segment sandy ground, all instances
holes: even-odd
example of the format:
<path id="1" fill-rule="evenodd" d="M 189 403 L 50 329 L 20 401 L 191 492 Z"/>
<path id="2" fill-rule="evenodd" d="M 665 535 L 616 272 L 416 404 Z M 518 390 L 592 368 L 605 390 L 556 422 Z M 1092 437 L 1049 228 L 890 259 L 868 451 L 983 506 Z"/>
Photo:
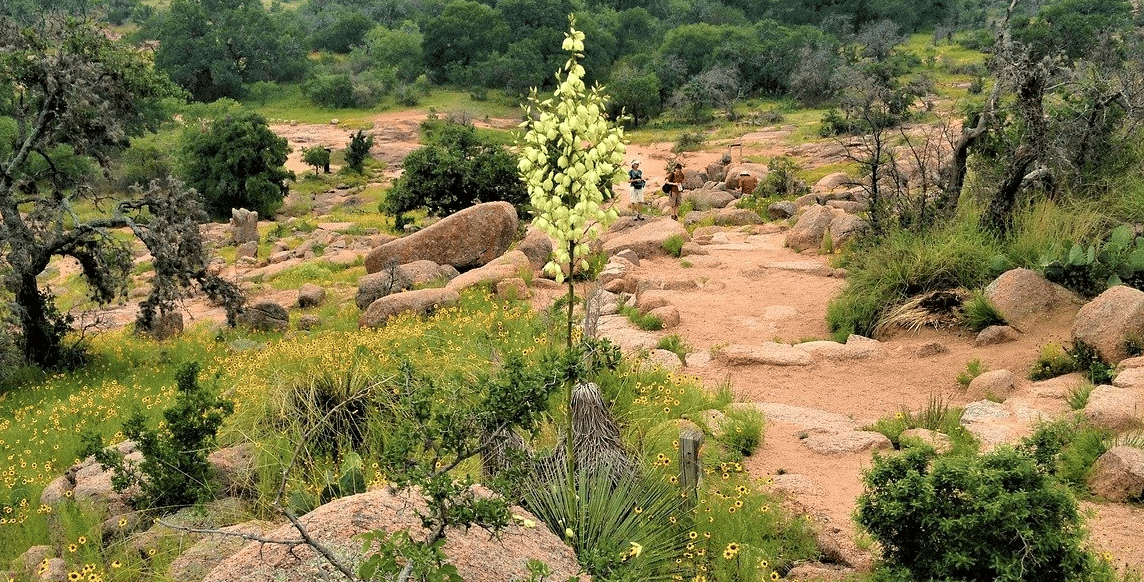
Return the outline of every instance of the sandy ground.
<path id="1" fill-rule="evenodd" d="M 1066 324 L 1025 333 L 1017 342 L 982 348 L 974 347 L 973 337 L 949 330 L 930 330 L 884 338 L 883 357 L 789 368 L 766 366 L 725 367 L 715 362 L 683 369 L 709 386 L 729 383 L 741 400 L 795 405 L 840 414 L 864 423 L 906 408 L 917 410 L 935 395 L 959 405 L 967 400 L 954 378 L 974 358 L 991 370 L 1006 368 L 1023 377 L 1044 344 L 1066 342 L 1070 333 Z M 680 310 L 681 325 L 665 333 L 676 333 L 699 354 L 729 344 L 756 344 L 768 341 L 796 342 L 811 339 L 830 339 L 825 322 L 826 306 L 845 284 L 846 280 L 785 269 L 790 261 L 828 261 L 827 257 L 796 253 L 784 247 L 782 233 L 759 235 L 735 235 L 727 243 L 704 246 L 709 255 L 689 257 L 689 269 L 677 259 L 644 260 L 638 269 L 638 276 L 668 279 L 690 278 L 702 282 L 702 290 L 673 292 L 672 303 Z M 858 546 L 850 517 L 861 488 L 860 473 L 872 463 L 870 453 L 826 456 L 811 452 L 799 438 L 802 425 L 769 421 L 762 448 L 746 462 L 751 474 L 763 478 L 781 474 L 797 501 L 852 551 Z M 631 145 L 626 159 L 640 158 L 652 185 L 660 183 L 667 163 L 678 158 L 688 167 L 703 168 L 729 151 L 737 162 L 741 156 L 796 155 L 807 150 L 785 148 L 781 140 L 792 128 L 759 128 L 739 139 L 708 143 L 704 151 L 673 155 L 669 144 Z M 1087 504 L 1094 547 L 1112 554 L 1119 565 L 1144 568 L 1144 536 L 1139 535 L 1144 520 L 1142 506 Z M 374 156 L 387 162 L 387 176 L 396 176 L 402 157 L 417 146 L 417 128 L 425 114 L 404 112 L 380 114 L 374 121 Z M 343 149 L 351 132 L 335 125 L 275 125 L 271 128 L 295 146 L 287 165 L 296 172 L 309 171 L 300 161 L 300 148 L 318 145 Z M 915 356 L 915 347 L 930 340 L 942 343 L 949 351 L 928 357 Z M 192 318 L 221 318 L 221 311 L 186 302 Z M 823 164 L 822 158 L 798 158 L 805 169 Z M 508 127 L 517 122 L 507 119 L 484 123 Z M 278 292 L 285 304 L 293 299 L 291 292 Z M 743 143 L 742 149 L 729 147 L 733 143 Z"/>

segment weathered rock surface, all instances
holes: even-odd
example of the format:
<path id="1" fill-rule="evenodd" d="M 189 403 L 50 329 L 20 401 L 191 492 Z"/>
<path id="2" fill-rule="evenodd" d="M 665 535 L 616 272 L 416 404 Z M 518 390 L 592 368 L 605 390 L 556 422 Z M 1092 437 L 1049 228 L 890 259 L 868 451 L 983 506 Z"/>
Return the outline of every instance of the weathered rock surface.
<path id="1" fill-rule="evenodd" d="M 990 345 L 994 345 L 1016 341 L 1019 337 L 1019 332 L 1011 326 L 1005 325 L 995 325 L 984 328 L 975 338 L 975 346 L 980 347 Z"/>
<path id="2" fill-rule="evenodd" d="M 973 400 L 987 399 L 1004 401 L 1008 399 L 1016 388 L 1019 378 L 1009 370 L 1002 369 L 983 372 L 973 379 L 968 386 L 966 396 Z"/>
<path id="3" fill-rule="evenodd" d="M 834 216 L 829 208 L 819 205 L 814 205 L 809 207 L 800 217 L 796 224 L 786 234 L 786 246 L 797 251 L 819 248 L 822 244 L 824 236 L 829 229 Z"/>
<path id="4" fill-rule="evenodd" d="M 420 231 L 377 247 L 366 256 L 365 263 L 367 273 L 376 273 L 389 264 L 404 264 L 419 260 L 429 260 L 438 264 L 449 265 L 462 270 L 484 265 L 505 253 L 515 237 L 517 228 L 517 213 L 510 203 L 501 201 L 479 204 L 451 215 Z"/>
<path id="5" fill-rule="evenodd" d="M 1140 427 L 1144 422 L 1144 409 L 1140 399 L 1133 390 L 1106 385 L 1095 387 L 1090 394 L 1084 410 L 1084 415 L 1090 422 L 1096 426 L 1118 432 Z"/>
<path id="6" fill-rule="evenodd" d="M 523 509 L 516 507 L 511 511 L 537 525 L 531 528 L 512 524 L 496 540 L 482 528 L 449 531 L 444 549 L 450 563 L 456 566 L 462 579 L 471 582 L 507 582 L 530 578 L 527 566 L 530 558 L 546 563 L 553 572 L 552 579 L 561 580 L 576 576 L 579 566 L 571 549 L 545 528 L 541 522 Z M 357 536 L 368 531 L 381 530 L 388 532 L 407 531 L 415 539 L 424 539 L 426 534 L 414 511 L 425 511 L 424 500 L 406 491 L 393 494 L 383 489 L 335 500 L 300 518 L 312 537 L 352 564 L 364 558 L 361 540 Z M 253 542 L 214 568 L 205 578 L 205 582 L 306 582 L 332 577 L 340 578 L 333 568 L 312 549 L 304 545 L 291 547 Z M 297 532 L 292 525 L 286 525 L 266 535 L 275 539 L 297 539 Z"/>
<path id="7" fill-rule="evenodd" d="M 1001 315 L 1008 324 L 1021 331 L 1027 332 L 1042 323 L 1050 322 L 1056 319 L 1076 314 L 1083 301 L 1080 297 L 1059 285 L 1052 283 L 1035 271 L 1021 268 L 1005 272 L 987 286 L 984 292 L 987 299 Z"/>
<path id="8" fill-rule="evenodd" d="M 167 571 L 167 578 L 181 582 L 199 582 L 217 566 L 225 560 L 251 543 L 246 539 L 232 535 L 216 535 L 206 537 L 196 543 L 172 561 Z M 241 534 L 263 536 L 281 525 L 259 520 L 254 520 L 240 524 L 220 528 L 220 530 L 229 534 Z"/>
<path id="9" fill-rule="evenodd" d="M 1119 446 L 1111 449 L 1104 453 L 1093 466 L 1091 475 L 1088 480 L 1088 485 L 1097 497 L 1108 501 L 1119 502 L 1139 501 L 1144 497 L 1144 450 L 1127 446 Z"/>
<path id="10" fill-rule="evenodd" d="M 891 442 L 884 434 L 871 431 L 849 431 L 832 434 L 822 434 L 810 436 L 802 441 L 804 445 L 814 452 L 826 455 L 835 455 L 880 450 L 886 450 L 894 448 Z"/>
<path id="11" fill-rule="evenodd" d="M 257 228 L 258 220 L 258 216 L 257 212 L 239 208 L 235 209 L 232 208 L 231 212 L 232 216 L 230 221 L 232 241 L 234 244 L 239 245 L 250 242 L 257 242 L 259 239 Z"/>
<path id="12" fill-rule="evenodd" d="M 407 291 L 391 295 L 378 299 L 371 304 L 359 319 L 359 327 L 378 327 L 391 317 L 407 312 L 426 313 L 434 309 L 451 305 L 457 303 L 460 299 L 459 293 L 453 289 L 441 288 L 426 289 Z"/>
<path id="13" fill-rule="evenodd" d="M 1126 346 L 1128 340 L 1144 341 L 1144 292 L 1124 285 L 1118 285 L 1110 288 L 1082 307 L 1076 315 L 1072 333 L 1074 341 L 1081 341 L 1094 348 L 1103 361 L 1115 364 L 1129 356 Z"/>
<path id="14" fill-rule="evenodd" d="M 679 222 L 668 219 L 661 219 L 635 223 L 639 225 L 621 231 L 609 233 L 603 237 L 603 251 L 611 256 L 623 250 L 631 250 L 641 259 L 667 256 L 668 252 L 664 247 L 664 242 L 674 236 L 679 236 L 685 241 L 690 240 L 690 236 L 684 227 Z"/>
<path id="15" fill-rule="evenodd" d="M 285 308 L 272 301 L 263 301 L 247 307 L 238 315 L 237 322 L 241 326 L 254 331 L 285 331 L 289 326 L 289 314 Z"/>
<path id="16" fill-rule="evenodd" d="M 811 364 L 814 358 L 806 351 L 790 345 L 771 342 L 767 342 L 759 345 L 750 345 L 734 344 L 720 348 L 716 358 L 728 366 L 753 365 L 796 366 L 805 366 Z"/>
<path id="17" fill-rule="evenodd" d="M 312 283 L 306 283 L 298 291 L 297 301 L 299 308 L 306 308 L 320 305 L 325 300 L 326 290 L 324 288 Z"/>

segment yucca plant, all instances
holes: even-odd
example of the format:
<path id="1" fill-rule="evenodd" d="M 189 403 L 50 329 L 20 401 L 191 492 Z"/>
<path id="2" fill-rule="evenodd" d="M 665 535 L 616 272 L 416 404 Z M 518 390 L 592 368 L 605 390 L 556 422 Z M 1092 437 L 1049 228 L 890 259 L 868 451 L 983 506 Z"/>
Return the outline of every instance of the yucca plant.
<path id="1" fill-rule="evenodd" d="M 595 578 L 606 580 L 636 580 L 645 581 L 668 580 L 679 573 L 675 560 L 682 554 L 686 541 L 684 523 L 688 521 L 686 500 L 677 487 L 664 480 L 650 480 L 630 471 L 616 479 L 611 471 L 578 471 L 574 479 L 568 480 L 564 463 L 556 463 L 550 471 L 524 492 L 527 508 L 574 548 L 581 566 Z"/>

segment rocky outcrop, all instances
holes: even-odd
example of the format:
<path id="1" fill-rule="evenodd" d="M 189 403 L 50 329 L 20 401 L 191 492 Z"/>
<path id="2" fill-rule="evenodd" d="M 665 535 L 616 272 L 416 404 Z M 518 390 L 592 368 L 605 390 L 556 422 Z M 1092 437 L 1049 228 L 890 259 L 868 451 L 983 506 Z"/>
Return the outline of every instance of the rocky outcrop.
<path id="1" fill-rule="evenodd" d="M 481 528 L 448 530 L 444 550 L 448 561 L 456 567 L 461 579 L 471 582 L 506 582 L 529 579 L 528 562 L 534 559 L 544 563 L 552 570 L 552 580 L 562 580 L 576 576 L 579 566 L 571 549 L 527 511 L 515 506 L 511 511 L 522 518 L 521 523 L 510 525 L 497 539 Z M 415 539 L 425 539 L 426 534 L 415 512 L 427 510 L 424 501 L 418 496 L 407 491 L 391 493 L 387 488 L 335 500 L 299 518 L 302 524 L 313 538 L 349 563 L 358 563 L 365 557 L 360 534 L 379 529 L 388 533 L 405 530 Z M 329 564 L 307 545 L 287 546 L 253 542 L 215 567 L 205 578 L 205 582 L 307 582 L 337 575 Z M 272 539 L 298 539 L 297 530 L 291 525 L 285 525 L 265 536 Z"/>
<path id="2" fill-rule="evenodd" d="M 640 259 L 667 256 L 668 252 L 664 247 L 664 242 L 674 236 L 680 236 L 684 241 L 691 240 L 688 232 L 679 222 L 668 219 L 661 219 L 635 223 L 639 225 L 620 231 L 609 233 L 603 237 L 603 252 L 612 255 L 626 249 L 633 251 Z"/>
<path id="3" fill-rule="evenodd" d="M 285 331 L 289 326 L 289 314 L 285 308 L 272 301 L 263 301 L 251 306 L 247 306 L 238 316 L 237 321 L 240 326 L 255 331 Z"/>
<path id="4" fill-rule="evenodd" d="M 796 224 L 786 234 L 786 246 L 797 251 L 802 251 L 808 249 L 817 249 L 822 245 L 825 233 L 829 231 L 834 216 L 829 208 L 819 205 L 814 205 L 809 207 L 800 217 Z"/>
<path id="5" fill-rule="evenodd" d="M 257 229 L 258 221 L 258 214 L 257 212 L 239 208 L 230 210 L 232 215 L 230 220 L 231 234 L 232 244 L 239 245 L 250 242 L 258 243 L 259 237 Z"/>
<path id="6" fill-rule="evenodd" d="M 306 283 L 298 290 L 297 303 L 300 308 L 306 308 L 320 305 L 325 300 L 326 291 L 323 287 L 310 283 Z"/>
<path id="7" fill-rule="evenodd" d="M 453 289 L 437 288 L 407 291 L 382 297 L 371 303 L 359 319 L 359 327 L 377 328 L 384 324 L 389 318 L 404 313 L 411 312 L 425 314 L 437 308 L 451 305 L 457 303 L 460 299 L 459 293 Z"/>
<path id="8" fill-rule="evenodd" d="M 1021 268 L 1005 272 L 987 286 L 984 292 L 986 298 L 1008 324 L 1020 331 L 1027 332 L 1039 325 L 1075 315 L 1083 301 L 1080 297 L 1061 286 L 1050 282 L 1037 272 Z"/>
<path id="9" fill-rule="evenodd" d="M 1072 333 L 1074 341 L 1080 341 L 1092 347 L 1104 362 L 1115 364 L 1128 357 L 1127 343 L 1130 339 L 1139 342 L 1144 340 L 1144 292 L 1121 284 L 1110 288 L 1082 307 L 1076 315 Z"/>
<path id="10" fill-rule="evenodd" d="M 463 270 L 481 266 L 502 255 L 509 247 L 517 233 L 517 213 L 510 203 L 501 201 L 479 204 L 451 215 L 420 231 L 384 244 L 374 249 L 366 256 L 365 265 L 367 273 L 376 273 L 391 264 L 404 264 L 419 260 L 429 260 L 438 264 L 447 265 Z"/>
<path id="11" fill-rule="evenodd" d="M 715 190 L 694 190 L 685 192 L 685 200 L 691 202 L 693 209 L 698 210 L 706 210 L 725 207 L 732 202 L 735 198 L 730 192 Z"/>
<path id="12" fill-rule="evenodd" d="M 1120 502 L 1137 501 L 1144 498 L 1144 450 L 1127 446 L 1119 446 L 1111 449 L 1104 453 L 1093 466 L 1088 482 L 1090 488 L 1096 496 L 1107 501 Z"/>
<path id="13" fill-rule="evenodd" d="M 218 565 L 244 548 L 250 542 L 239 535 L 262 536 L 279 527 L 279 524 L 258 520 L 254 520 L 240 524 L 219 528 L 228 535 L 212 535 L 200 540 L 172 561 L 167 571 L 167 578 L 181 582 L 199 582 Z"/>

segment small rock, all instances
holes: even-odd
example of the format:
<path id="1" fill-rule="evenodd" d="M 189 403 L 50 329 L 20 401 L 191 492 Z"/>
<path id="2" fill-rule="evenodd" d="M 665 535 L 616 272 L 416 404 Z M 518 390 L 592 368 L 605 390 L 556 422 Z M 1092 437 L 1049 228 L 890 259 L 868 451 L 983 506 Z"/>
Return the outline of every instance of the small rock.
<path id="1" fill-rule="evenodd" d="M 949 352 L 949 348 L 940 342 L 934 341 L 919 344 L 913 347 L 913 352 L 916 357 L 921 358 L 931 357 L 935 355 L 944 354 Z"/>
<path id="2" fill-rule="evenodd" d="M 296 322 L 297 329 L 303 331 L 309 331 L 321 326 L 322 320 L 318 315 L 310 314 L 300 315 Z"/>
<path id="3" fill-rule="evenodd" d="M 1015 341 L 1019 338 L 1019 334 L 1017 330 L 1007 325 L 994 325 L 986 328 L 979 333 L 975 339 L 975 346 L 978 347 L 1007 343 Z"/>
<path id="4" fill-rule="evenodd" d="M 813 451 L 819 454 L 830 455 L 854 453 L 877 450 L 889 450 L 894 448 L 891 442 L 884 434 L 871 431 L 851 431 L 842 433 L 814 435 L 802 440 L 803 444 Z"/>
<path id="5" fill-rule="evenodd" d="M 238 316 L 238 323 L 248 329 L 255 331 L 285 331 L 289 326 L 289 314 L 285 308 L 271 301 L 264 301 L 248 307 Z"/>
<path id="6" fill-rule="evenodd" d="M 1125 369 L 1117 374 L 1111 385 L 1121 388 L 1129 388 L 1136 389 L 1144 387 L 1144 368 L 1136 367 Z"/>
<path id="7" fill-rule="evenodd" d="M 236 262 L 237 262 L 245 258 L 256 258 L 258 253 L 258 243 L 255 241 L 249 241 L 239 245 L 236 249 Z"/>
<path id="8" fill-rule="evenodd" d="M 1121 446 L 1112 448 L 1103 454 L 1093 466 L 1088 485 L 1097 497 L 1111 502 L 1126 502 L 1144 499 L 1144 450 L 1133 447 Z"/>
<path id="9" fill-rule="evenodd" d="M 325 300 L 326 291 L 323 287 L 310 283 L 306 283 L 298 291 L 297 301 L 299 308 L 306 308 L 319 305 Z"/>
<path id="10" fill-rule="evenodd" d="M 501 298 L 514 299 L 529 299 L 531 296 L 527 283 L 520 277 L 514 277 L 500 281 L 496 285 L 496 295 Z"/>
<path id="11" fill-rule="evenodd" d="M 660 349 L 655 349 L 648 353 L 648 361 L 660 367 L 673 371 L 680 369 L 682 367 L 682 363 L 678 355 L 671 351 Z"/>
<path id="12" fill-rule="evenodd" d="M 663 323 L 662 329 L 670 329 L 679 325 L 680 321 L 680 316 L 676 307 L 671 305 L 661 306 L 648 312 L 648 315 L 656 317 Z"/>
<path id="13" fill-rule="evenodd" d="M 1017 376 L 1008 370 L 1002 369 L 989 371 L 980 374 L 971 381 L 967 389 L 967 397 L 974 400 L 987 399 L 1001 401 L 1007 400 L 1015 389 L 1019 380 Z"/>

